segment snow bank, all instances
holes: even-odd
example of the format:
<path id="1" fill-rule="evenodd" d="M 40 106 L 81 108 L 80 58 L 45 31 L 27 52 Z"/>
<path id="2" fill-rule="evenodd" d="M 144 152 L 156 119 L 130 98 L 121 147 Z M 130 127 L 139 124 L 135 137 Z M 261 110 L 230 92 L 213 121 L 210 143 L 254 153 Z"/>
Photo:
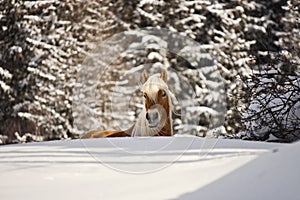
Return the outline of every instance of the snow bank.
<path id="1" fill-rule="evenodd" d="M 0 146 L 0 187 L 1 199 L 81 199 L 85 198 L 92 199 L 213 199 L 282 199 L 293 199 L 299 193 L 296 189 L 300 182 L 298 169 L 300 161 L 299 157 L 300 143 L 289 145 L 217 139 L 205 139 L 191 136 L 187 137 L 120 138 L 76 140 L 34 143 L 18 145 Z"/>
<path id="2" fill-rule="evenodd" d="M 299 155 L 300 151 L 300 142 L 290 145 L 284 148 L 280 148 L 279 150 L 274 149 L 273 151 L 258 157 L 258 158 L 221 178 L 214 182 L 187 194 L 180 196 L 179 199 L 199 199 L 199 198 L 216 200 L 220 199 L 241 200 L 239 199 L 248 200 L 280 200 L 285 199 L 294 200 L 298 200 L 300 196 L 300 192 L 299 188 L 300 182 L 300 159 Z"/>

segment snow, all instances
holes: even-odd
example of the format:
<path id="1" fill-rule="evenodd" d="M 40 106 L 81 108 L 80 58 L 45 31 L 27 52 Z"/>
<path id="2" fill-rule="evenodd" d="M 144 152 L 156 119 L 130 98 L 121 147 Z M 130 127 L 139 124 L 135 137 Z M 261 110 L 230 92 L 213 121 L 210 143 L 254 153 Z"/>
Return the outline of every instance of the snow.
<path id="1" fill-rule="evenodd" d="M 180 199 L 195 199 L 200 196 L 205 199 L 224 199 L 224 194 L 226 194 L 226 199 L 236 200 L 241 199 L 245 200 L 260 199 L 285 199 L 294 200 L 299 199 L 300 191 L 299 192 L 300 175 L 299 171 L 300 163 L 300 159 L 298 155 L 300 152 L 300 142 L 290 145 L 284 148 L 279 149 L 259 157 L 246 165 L 223 177 L 217 181 L 202 188 L 180 197 Z M 211 192 L 213 191 L 219 191 L 217 192 Z"/>
<path id="2" fill-rule="evenodd" d="M 10 91 L 11 87 L 6 84 L 6 83 L 1 80 L 0 81 L 0 89 L 4 91 L 5 92 L 6 92 Z"/>
<path id="3" fill-rule="evenodd" d="M 254 72 L 252 82 L 246 83 L 253 88 L 253 97 L 247 109 L 243 114 L 245 120 L 244 124 L 246 128 L 259 136 L 266 136 L 273 134 L 272 138 L 277 136 L 278 140 L 284 138 L 293 141 L 298 139 L 298 132 L 296 131 L 299 126 L 300 113 L 298 104 L 299 100 L 299 90 L 296 89 L 299 88 L 298 74 L 292 75 L 281 75 L 285 73 L 278 68 L 273 67 L 269 69 L 267 68 L 263 70 Z M 282 80 L 277 77 L 282 77 L 286 77 Z M 284 131 L 279 129 L 284 126 Z M 287 134 L 283 132 L 289 132 L 293 134 Z M 245 135 L 250 135 L 249 132 Z M 286 51 L 284 54 L 288 54 Z"/>
<path id="4" fill-rule="evenodd" d="M 11 79 L 13 75 L 7 70 L 2 68 L 1 66 L 0 69 L 0 75 L 4 77 L 6 79 Z"/>
<path id="5" fill-rule="evenodd" d="M 295 199 L 299 197 L 298 187 L 300 183 L 299 170 L 300 160 L 299 156 L 300 150 L 300 143 L 286 145 L 282 144 L 218 139 L 210 139 L 188 136 L 178 137 L 153 137 L 71 140 L 0 146 L 0 187 L 1 199 L 85 199 L 143 199 L 244 199 L 273 199 Z"/>

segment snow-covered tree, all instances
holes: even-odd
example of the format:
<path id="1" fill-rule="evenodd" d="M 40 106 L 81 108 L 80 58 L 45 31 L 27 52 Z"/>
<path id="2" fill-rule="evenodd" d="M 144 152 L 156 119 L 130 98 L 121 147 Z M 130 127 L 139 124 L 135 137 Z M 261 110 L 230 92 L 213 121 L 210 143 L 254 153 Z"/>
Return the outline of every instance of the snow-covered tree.
<path id="1" fill-rule="evenodd" d="M 14 137 L 15 132 L 20 132 L 20 128 L 27 132 L 34 133 L 36 132 L 36 127 L 32 121 L 25 119 L 23 120 L 17 115 L 16 110 L 23 111 L 23 107 L 28 106 L 29 102 L 27 96 L 30 89 L 26 83 L 26 79 L 29 75 L 29 73 L 26 69 L 32 55 L 29 45 L 24 42 L 29 34 L 27 31 L 22 28 L 21 23 L 23 19 L 23 2 L 19 1 L 1 1 L 0 6 L 0 20 L 1 26 L 0 37 L 0 46 L 1 44 L 0 53 L 0 108 L 1 106 L 0 113 L 0 134 L 3 134 L 7 137 L 3 137 L 4 143 L 7 139 L 9 143 Z"/>
<path id="2" fill-rule="evenodd" d="M 76 75 L 85 57 L 87 52 L 97 46 L 97 43 L 107 36 L 111 32 L 118 32 L 120 21 L 116 20 L 115 16 L 98 2 L 70 1 L 63 2 L 54 0 L 55 1 L 2 1 L 1 4 L 1 44 L 1 64 L 0 68 L 1 86 L 1 101 L 0 134 L 9 135 L 9 143 L 17 139 L 16 134 L 22 135 L 28 132 L 37 135 L 43 135 L 42 139 L 68 138 L 77 132 L 73 128 L 72 103 L 73 101 L 73 88 L 76 81 Z"/>
<path id="3" fill-rule="evenodd" d="M 160 67 L 167 69 L 170 75 L 170 83 L 175 93 L 185 94 L 184 99 L 190 99 L 183 107 L 178 100 L 175 111 L 181 115 L 175 119 L 175 129 L 198 135 L 204 135 L 213 127 L 221 128 L 213 136 L 224 134 L 235 134 L 243 128 L 242 120 L 243 112 L 255 97 L 247 97 L 247 85 L 242 81 L 252 77 L 251 72 L 258 72 L 266 66 L 275 66 L 280 74 L 288 72 L 298 73 L 299 53 L 299 3 L 295 0 L 262 1 L 256 0 L 235 1 L 149 0 L 134 1 L 120 0 L 113 1 L 109 0 L 97 1 L 80 0 L 64 1 L 53 0 L 49 1 L 0 1 L 0 95 L 0 135 L 9 135 L 10 140 L 24 141 L 23 134 L 30 133 L 44 136 L 35 140 L 73 137 L 80 125 L 84 126 L 83 130 L 98 128 L 120 128 L 119 117 L 125 118 L 122 127 L 132 123 L 140 109 L 141 105 L 137 74 L 145 67 L 151 73 L 158 72 Z M 168 34 L 157 37 L 157 33 L 133 31 L 144 29 L 151 27 L 157 30 L 167 30 Z M 279 64 L 289 62 L 279 62 L 272 64 L 275 55 L 286 55 L 291 65 Z M 199 45 L 184 44 L 181 38 L 189 38 Z M 122 110 L 120 100 L 132 97 L 129 102 L 123 103 L 126 108 Z M 118 109 L 111 106 L 115 100 L 119 103 Z M 226 95 L 226 100 L 218 97 Z M 125 31 L 129 34 L 119 34 Z M 88 108 L 83 111 L 84 105 Z"/>
<path id="4" fill-rule="evenodd" d="M 268 35 L 266 29 L 262 29 L 260 35 L 264 41 L 260 41 L 261 46 L 256 46 L 256 52 L 257 62 L 253 67 L 253 71 L 250 77 L 245 82 L 248 89 L 248 93 L 245 97 L 250 100 L 249 105 L 243 115 L 243 119 L 245 126 L 245 131 L 241 133 L 241 137 L 249 139 L 290 142 L 300 138 L 299 126 L 300 118 L 300 104 L 299 106 L 300 92 L 300 60 L 299 56 L 300 48 L 300 31 L 299 10 L 299 3 L 295 1 L 288 1 L 287 3 L 283 2 L 278 2 L 277 7 L 276 14 L 271 13 L 259 20 L 261 22 L 270 24 Z"/>

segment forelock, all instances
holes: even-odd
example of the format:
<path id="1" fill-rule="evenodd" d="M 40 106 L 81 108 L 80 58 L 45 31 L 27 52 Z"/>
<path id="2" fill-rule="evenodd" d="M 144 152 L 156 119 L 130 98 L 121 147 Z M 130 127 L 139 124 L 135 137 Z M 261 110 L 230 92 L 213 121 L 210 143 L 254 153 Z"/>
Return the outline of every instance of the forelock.
<path id="1" fill-rule="evenodd" d="M 152 100 L 156 99 L 156 95 L 157 96 L 159 90 L 162 89 L 166 91 L 168 91 L 168 87 L 166 83 L 158 76 L 160 75 L 153 75 L 146 81 L 142 87 L 142 91 L 146 93 L 150 99 L 151 98 Z"/>

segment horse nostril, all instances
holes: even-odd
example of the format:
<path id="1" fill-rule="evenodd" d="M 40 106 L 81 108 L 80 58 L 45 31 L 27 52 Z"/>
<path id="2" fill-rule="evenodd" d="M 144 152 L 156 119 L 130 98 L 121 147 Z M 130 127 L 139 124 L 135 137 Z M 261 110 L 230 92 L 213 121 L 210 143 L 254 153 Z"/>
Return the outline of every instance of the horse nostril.
<path id="1" fill-rule="evenodd" d="M 158 119 L 158 114 L 159 113 L 155 112 L 153 117 L 154 119 Z"/>
<path id="2" fill-rule="evenodd" d="M 159 113 L 156 111 L 150 111 L 146 113 L 146 118 L 149 122 L 153 122 L 157 121 L 159 117 Z"/>
<path id="3" fill-rule="evenodd" d="M 149 110 L 146 114 L 146 118 L 148 122 L 148 126 L 151 128 L 154 128 L 158 126 L 159 124 L 160 119 L 159 112 L 157 110 L 153 109 Z"/>

